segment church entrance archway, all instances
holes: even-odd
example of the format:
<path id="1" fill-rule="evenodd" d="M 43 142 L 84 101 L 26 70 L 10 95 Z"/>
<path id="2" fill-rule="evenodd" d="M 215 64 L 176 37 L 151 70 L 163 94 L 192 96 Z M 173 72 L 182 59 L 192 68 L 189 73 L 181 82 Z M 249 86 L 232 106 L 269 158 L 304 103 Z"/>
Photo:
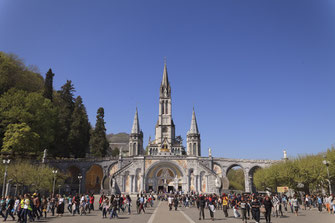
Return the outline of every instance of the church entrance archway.
<path id="1" fill-rule="evenodd" d="M 146 188 L 148 191 L 153 190 L 151 191 L 162 192 L 174 192 L 179 190 L 183 190 L 183 183 L 185 187 L 186 186 L 183 181 L 183 174 L 179 167 L 176 165 L 172 163 L 168 162 L 164 162 L 153 166 L 150 168 L 146 176 Z"/>

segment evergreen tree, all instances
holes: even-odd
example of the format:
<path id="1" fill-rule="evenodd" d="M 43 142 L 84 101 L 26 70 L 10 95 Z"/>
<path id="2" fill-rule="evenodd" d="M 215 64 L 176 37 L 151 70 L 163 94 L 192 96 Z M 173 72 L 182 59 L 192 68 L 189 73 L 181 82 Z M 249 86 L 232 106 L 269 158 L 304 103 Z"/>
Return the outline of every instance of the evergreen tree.
<path id="1" fill-rule="evenodd" d="M 91 154 L 97 157 L 103 157 L 106 155 L 109 144 L 107 140 L 106 133 L 105 123 L 104 118 L 104 108 L 100 107 L 97 112 L 97 119 L 95 127 L 91 134 L 90 142 Z"/>
<path id="2" fill-rule="evenodd" d="M 67 79 L 67 82 L 62 86 L 60 91 L 58 92 L 59 96 L 58 100 L 55 102 L 58 106 L 58 119 L 57 140 L 56 144 L 58 153 L 53 155 L 67 157 L 71 156 L 70 155 L 70 149 L 69 136 L 71 128 L 72 122 L 72 114 L 74 110 L 74 99 L 73 95 L 75 90 L 71 81 Z"/>
<path id="3" fill-rule="evenodd" d="M 52 73 L 51 67 L 46 74 L 46 77 L 44 83 L 44 89 L 43 96 L 46 98 L 51 100 L 52 102 L 53 100 L 53 81 L 54 73 Z"/>
<path id="4" fill-rule="evenodd" d="M 90 125 L 88 121 L 88 117 L 86 111 L 86 109 L 82 102 L 82 98 L 79 96 L 75 99 L 74 110 L 72 114 L 72 122 L 70 131 L 69 135 L 69 139 L 70 153 L 76 157 L 81 157 L 79 158 L 85 157 L 86 152 L 88 152 L 89 147 L 90 129 Z"/>

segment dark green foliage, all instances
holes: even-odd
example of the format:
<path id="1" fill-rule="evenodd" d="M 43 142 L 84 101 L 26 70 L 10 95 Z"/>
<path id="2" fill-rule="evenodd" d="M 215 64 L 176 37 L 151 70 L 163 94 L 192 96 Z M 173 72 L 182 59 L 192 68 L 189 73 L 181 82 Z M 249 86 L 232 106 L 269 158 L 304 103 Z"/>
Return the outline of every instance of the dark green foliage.
<path id="1" fill-rule="evenodd" d="M 58 108 L 58 116 L 57 137 L 56 135 L 57 141 L 56 143 L 57 147 L 57 154 L 52 154 L 57 156 L 68 157 L 71 155 L 70 150 L 69 136 L 71 128 L 72 122 L 72 114 L 74 110 L 74 88 L 72 82 L 68 80 L 61 88 L 57 95 L 57 100 L 55 97 L 55 102 Z"/>
<path id="2" fill-rule="evenodd" d="M 51 101 L 45 98 L 39 93 L 28 93 L 27 91 L 12 89 L 0 97 L 0 133 L 1 141 L 3 140 L 4 134 L 7 130 L 12 134 L 15 132 L 33 136 L 35 132 L 38 135 L 39 141 L 38 145 L 35 145 L 34 151 L 37 153 L 42 152 L 45 148 L 49 148 L 53 145 L 55 137 L 55 128 L 57 117 L 56 110 Z M 23 124 L 24 122 L 25 126 L 12 126 L 9 124 Z M 7 137 L 7 140 L 13 140 L 13 137 Z M 7 129 L 10 125 L 12 129 Z"/>
<path id="3" fill-rule="evenodd" d="M 272 191 L 276 191 L 278 187 L 285 186 L 296 191 L 303 191 L 308 194 L 309 193 L 317 193 L 322 191 L 322 189 L 328 190 L 328 180 L 334 184 L 335 178 L 334 176 L 335 172 L 335 148 L 333 147 L 327 150 L 327 152 L 323 154 L 299 156 L 296 158 L 276 163 L 266 168 L 257 170 L 254 175 L 253 181 L 255 185 L 258 190 L 264 190 L 269 187 Z M 330 180 L 328 177 L 326 165 L 322 162 L 326 159 L 329 163 L 329 172 Z"/>
<path id="4" fill-rule="evenodd" d="M 111 153 L 112 157 L 116 157 L 120 154 L 120 150 L 118 148 L 114 148 Z"/>
<path id="5" fill-rule="evenodd" d="M 244 177 L 244 173 L 242 169 L 241 168 L 235 169 L 234 168 L 230 170 L 229 171 L 227 175 L 228 180 L 229 178 L 229 189 L 235 190 L 239 190 L 244 191 L 245 186 Z"/>
<path id="6" fill-rule="evenodd" d="M 95 128 L 91 133 L 90 144 L 91 154 L 97 157 L 104 157 L 106 154 L 109 144 L 106 137 L 106 131 L 104 117 L 104 108 L 100 107 L 97 112 L 97 119 L 96 123 Z"/>
<path id="7" fill-rule="evenodd" d="M 43 77 L 31 68 L 26 67 L 22 61 L 16 56 L 12 54 L 7 54 L 0 51 L 0 95 L 1 95 L 10 89 L 13 88 L 24 90 L 30 92 L 34 92 L 43 90 Z"/>
<path id="8" fill-rule="evenodd" d="M 84 106 L 82 102 L 82 97 L 78 96 L 75 101 L 74 110 L 72 114 L 72 122 L 70 130 L 69 137 L 70 153 L 74 155 L 76 157 L 85 157 L 85 155 L 89 150 L 90 126 L 87 115 L 85 106 Z"/>
<path id="9" fill-rule="evenodd" d="M 46 98 L 51 100 L 52 102 L 53 100 L 53 81 L 54 73 L 52 73 L 51 67 L 46 74 L 46 77 L 44 83 L 44 89 L 43 96 Z"/>

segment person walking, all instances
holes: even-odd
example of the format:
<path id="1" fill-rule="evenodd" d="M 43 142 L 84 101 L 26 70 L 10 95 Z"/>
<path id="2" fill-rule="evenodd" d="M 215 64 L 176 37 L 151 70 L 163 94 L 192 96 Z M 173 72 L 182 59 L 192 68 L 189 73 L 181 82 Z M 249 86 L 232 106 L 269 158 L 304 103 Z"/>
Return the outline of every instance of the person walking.
<path id="1" fill-rule="evenodd" d="M 317 199 L 318 209 L 319 212 L 322 212 L 323 199 L 321 195 L 318 195 Z"/>
<path id="2" fill-rule="evenodd" d="M 64 198 L 60 195 L 58 195 L 57 209 L 56 214 L 57 212 L 58 216 L 63 216 L 64 212 Z"/>
<path id="3" fill-rule="evenodd" d="M 143 209 L 143 213 L 145 213 L 144 206 L 144 204 L 145 200 L 143 195 L 142 195 L 139 200 L 140 205 L 139 206 L 139 215 Z"/>
<path id="4" fill-rule="evenodd" d="M 41 203 L 42 212 L 42 216 L 41 216 L 42 218 L 44 213 L 44 218 L 47 218 L 47 212 L 48 202 L 46 196 L 43 196 Z"/>
<path id="5" fill-rule="evenodd" d="M 53 217 L 55 213 L 55 209 L 56 203 L 55 204 L 56 201 L 54 197 L 54 195 L 51 195 L 49 204 L 49 208 L 51 211 Z"/>
<path id="6" fill-rule="evenodd" d="M 126 198 L 126 206 L 128 210 L 128 215 L 132 214 L 131 213 L 131 201 L 132 201 L 129 195 L 127 195 Z"/>
<path id="7" fill-rule="evenodd" d="M 109 207 L 109 201 L 108 197 L 103 195 L 101 206 L 102 212 L 102 218 L 107 218 L 107 211 Z"/>
<path id="8" fill-rule="evenodd" d="M 10 196 L 8 196 L 6 202 L 6 211 L 4 221 L 6 221 L 8 217 L 9 214 L 12 218 L 14 222 L 15 220 L 15 216 L 14 218 L 12 210 L 14 209 L 14 203 L 15 203 L 14 199 Z"/>
<path id="9" fill-rule="evenodd" d="M 173 200 L 172 196 L 170 195 L 169 194 L 168 201 L 169 211 L 171 211 L 172 210 Z"/>
<path id="10" fill-rule="evenodd" d="M 239 202 L 239 206 L 241 209 L 242 221 L 245 221 L 243 222 L 247 223 L 247 208 L 248 204 L 245 199 L 243 195 L 241 198 L 241 201 Z"/>
<path id="11" fill-rule="evenodd" d="M 208 199 L 208 207 L 210 215 L 212 221 L 214 221 L 215 203 L 214 201 L 215 201 L 212 196 L 211 194 Z"/>
<path id="12" fill-rule="evenodd" d="M 292 200 L 292 205 L 294 209 L 295 215 L 298 216 L 299 203 L 297 198 L 295 194 L 294 197 Z"/>
<path id="13" fill-rule="evenodd" d="M 179 200 L 178 201 L 178 196 L 176 195 L 173 200 L 174 205 L 175 209 L 175 211 L 177 211 Z"/>
<path id="14" fill-rule="evenodd" d="M 265 215 L 266 223 L 270 223 L 271 221 L 271 211 L 273 207 L 273 204 L 270 198 L 268 197 L 270 196 L 266 196 L 264 202 L 263 202 L 265 210 Z"/>
<path id="15" fill-rule="evenodd" d="M 260 203 L 257 198 L 258 197 L 254 197 L 252 202 L 251 203 L 252 211 L 252 215 L 254 219 L 256 222 L 257 223 L 261 222 L 260 221 Z"/>
<path id="16" fill-rule="evenodd" d="M 199 199 L 200 197 L 199 202 L 199 220 L 201 220 L 201 215 L 202 217 L 203 221 L 205 218 L 204 210 L 206 203 L 205 198 L 204 200 L 204 196 L 200 196 Z"/>
<path id="17" fill-rule="evenodd" d="M 224 214 L 227 219 L 228 215 L 228 197 L 224 192 L 222 199 L 222 205 Z"/>

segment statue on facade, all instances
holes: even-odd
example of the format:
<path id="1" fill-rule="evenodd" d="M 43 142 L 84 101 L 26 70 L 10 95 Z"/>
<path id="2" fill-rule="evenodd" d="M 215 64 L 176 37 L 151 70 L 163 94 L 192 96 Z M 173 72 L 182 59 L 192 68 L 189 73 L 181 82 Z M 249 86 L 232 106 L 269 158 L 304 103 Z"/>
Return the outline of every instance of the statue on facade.
<path id="1" fill-rule="evenodd" d="M 211 157 L 212 157 L 212 152 L 210 147 L 208 150 L 208 156 Z"/>

